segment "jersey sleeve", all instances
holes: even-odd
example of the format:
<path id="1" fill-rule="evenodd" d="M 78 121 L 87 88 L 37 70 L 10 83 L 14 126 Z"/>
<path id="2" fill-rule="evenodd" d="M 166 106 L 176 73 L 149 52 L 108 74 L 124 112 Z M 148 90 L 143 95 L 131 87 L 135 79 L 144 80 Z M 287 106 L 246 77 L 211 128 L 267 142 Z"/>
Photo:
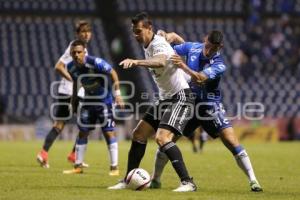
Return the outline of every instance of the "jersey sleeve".
<path id="1" fill-rule="evenodd" d="M 219 77 L 224 73 L 226 69 L 226 65 L 224 63 L 222 59 L 216 59 L 214 63 L 210 65 L 202 71 L 208 78 L 209 79 L 214 79 Z"/>
<path id="2" fill-rule="evenodd" d="M 66 49 L 64 53 L 59 59 L 59 61 L 60 61 L 66 65 L 72 61 L 72 58 L 70 54 L 70 44 L 67 49 Z"/>
<path id="3" fill-rule="evenodd" d="M 177 54 L 181 56 L 186 56 L 188 53 L 192 45 L 192 43 L 190 42 L 185 42 L 185 43 L 177 45 L 176 45 L 173 47 Z"/>
<path id="4" fill-rule="evenodd" d="M 101 73 L 110 73 L 112 69 L 112 66 L 104 60 L 100 58 L 95 58 L 94 63 L 94 64 L 98 72 L 99 71 Z"/>

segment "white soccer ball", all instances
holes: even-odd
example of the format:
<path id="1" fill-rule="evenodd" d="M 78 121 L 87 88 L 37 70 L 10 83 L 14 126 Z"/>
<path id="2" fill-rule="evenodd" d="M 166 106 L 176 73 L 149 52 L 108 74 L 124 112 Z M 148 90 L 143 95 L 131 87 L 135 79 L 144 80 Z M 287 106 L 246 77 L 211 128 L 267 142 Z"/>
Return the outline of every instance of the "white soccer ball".
<path id="1" fill-rule="evenodd" d="M 132 170 L 127 174 L 126 180 L 127 188 L 129 188 L 133 190 L 142 190 L 149 187 L 151 179 L 149 173 L 145 170 L 140 168 L 136 168 Z"/>

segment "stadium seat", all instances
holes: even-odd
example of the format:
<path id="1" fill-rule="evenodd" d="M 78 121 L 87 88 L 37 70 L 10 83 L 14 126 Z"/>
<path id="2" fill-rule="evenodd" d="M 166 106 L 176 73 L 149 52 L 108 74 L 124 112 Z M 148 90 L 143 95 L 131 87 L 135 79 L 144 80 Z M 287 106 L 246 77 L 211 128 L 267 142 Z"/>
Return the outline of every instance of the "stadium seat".
<path id="1" fill-rule="evenodd" d="M 13 116 L 35 118 L 41 115 L 49 114 L 49 108 L 51 100 L 50 93 L 50 86 L 52 81 L 59 80 L 59 78 L 55 73 L 53 68 L 57 60 L 67 47 L 69 43 L 74 37 L 74 18 L 30 17 L 17 17 L 6 16 L 0 17 L 1 41 L 1 47 L 0 52 L 3 57 L 3 61 L 0 69 L 1 79 L 1 86 L 0 95 L 5 97 L 4 102 L 7 106 L 6 112 L 9 116 Z M 91 19 L 94 33 L 93 38 L 94 42 L 90 44 L 89 53 L 93 55 L 105 58 L 108 62 L 112 62 L 102 23 L 100 19 Z M 20 4 L 12 4 L 16 7 Z"/>

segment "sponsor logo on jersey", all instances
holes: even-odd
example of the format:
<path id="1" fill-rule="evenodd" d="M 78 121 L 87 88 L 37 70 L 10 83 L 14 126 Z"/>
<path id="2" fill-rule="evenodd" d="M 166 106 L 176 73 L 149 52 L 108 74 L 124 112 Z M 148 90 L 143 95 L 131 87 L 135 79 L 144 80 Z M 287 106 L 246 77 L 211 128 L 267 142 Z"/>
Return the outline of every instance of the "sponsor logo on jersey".
<path id="1" fill-rule="evenodd" d="M 202 49 L 196 48 L 192 48 L 190 51 L 190 52 L 195 53 L 201 53 L 202 51 Z"/>

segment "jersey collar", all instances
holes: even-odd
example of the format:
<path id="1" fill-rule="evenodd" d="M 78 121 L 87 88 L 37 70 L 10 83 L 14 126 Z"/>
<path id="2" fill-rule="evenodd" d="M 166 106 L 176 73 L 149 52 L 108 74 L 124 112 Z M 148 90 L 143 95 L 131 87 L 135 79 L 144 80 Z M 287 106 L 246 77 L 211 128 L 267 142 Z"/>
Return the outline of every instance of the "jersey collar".
<path id="1" fill-rule="evenodd" d="M 145 48 L 143 49 L 147 49 L 151 43 L 154 39 L 156 35 L 154 32 L 153 35 L 148 45 L 143 47 Z"/>

